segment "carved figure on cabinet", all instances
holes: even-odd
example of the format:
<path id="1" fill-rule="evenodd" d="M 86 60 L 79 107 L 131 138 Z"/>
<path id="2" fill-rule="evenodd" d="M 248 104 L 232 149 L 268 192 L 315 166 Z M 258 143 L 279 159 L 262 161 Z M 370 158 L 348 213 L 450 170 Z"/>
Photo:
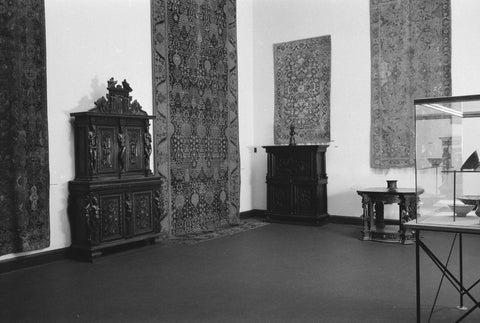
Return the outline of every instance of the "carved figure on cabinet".
<path id="1" fill-rule="evenodd" d="M 132 89 L 129 84 L 126 80 L 125 78 L 122 82 L 123 88 L 129 92 L 133 91 L 132 90 Z"/>
<path id="2" fill-rule="evenodd" d="M 142 109 L 142 107 L 137 100 L 134 100 L 130 105 L 130 109 L 133 114 L 142 114 L 144 113 Z"/>
<path id="3" fill-rule="evenodd" d="M 124 172 L 125 170 L 125 161 L 126 147 L 124 131 L 123 127 L 120 127 L 120 130 L 117 136 L 117 137 L 119 148 L 118 158 L 120 167 L 120 172 Z"/>
<path id="4" fill-rule="evenodd" d="M 96 173 L 97 157 L 97 137 L 96 133 L 95 128 L 93 125 L 89 125 L 88 138 L 89 151 L 88 158 L 89 160 L 90 174 L 94 174 Z"/>
<path id="5" fill-rule="evenodd" d="M 108 101 L 104 98 L 106 97 L 102 97 L 95 101 L 94 104 L 98 110 L 98 111 L 103 112 L 109 111 L 108 110 Z"/>
<path id="6" fill-rule="evenodd" d="M 99 242 L 98 226 L 99 216 L 99 207 L 97 198 L 92 194 L 87 196 L 86 206 L 84 207 L 85 213 L 85 218 L 87 226 L 87 239 L 93 244 L 98 244 Z"/>
<path id="7" fill-rule="evenodd" d="M 144 144 L 144 152 L 145 168 L 145 172 L 147 176 L 150 172 L 150 158 L 152 151 L 152 138 L 150 133 L 149 132 L 149 123 L 147 120 L 145 123 Z"/>
<path id="8" fill-rule="evenodd" d="M 130 194 L 126 194 L 125 201 L 125 233 L 127 237 L 129 237 L 133 236 L 132 227 L 132 219 L 133 215 L 132 204 Z"/>
<path id="9" fill-rule="evenodd" d="M 115 88 L 117 81 L 116 82 L 112 76 L 107 82 L 107 89 Z"/>

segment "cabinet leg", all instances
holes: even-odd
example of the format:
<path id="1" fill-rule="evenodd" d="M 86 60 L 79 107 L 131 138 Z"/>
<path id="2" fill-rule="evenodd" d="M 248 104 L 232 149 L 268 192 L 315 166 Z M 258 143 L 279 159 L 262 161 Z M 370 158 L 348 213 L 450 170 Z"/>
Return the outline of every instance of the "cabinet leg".
<path id="1" fill-rule="evenodd" d="M 90 253 L 90 262 L 93 262 L 94 259 L 99 257 L 103 255 L 103 252 L 100 250 L 95 250 Z"/>

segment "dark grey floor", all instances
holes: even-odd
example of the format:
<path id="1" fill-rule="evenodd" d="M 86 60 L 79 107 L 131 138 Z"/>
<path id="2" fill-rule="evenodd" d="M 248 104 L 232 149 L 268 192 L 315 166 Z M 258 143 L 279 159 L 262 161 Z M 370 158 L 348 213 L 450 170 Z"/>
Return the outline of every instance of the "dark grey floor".
<path id="1" fill-rule="evenodd" d="M 415 246 L 359 241 L 359 227 L 351 225 L 329 224 L 319 227 L 278 224 L 269 225 L 223 238 L 192 245 L 165 244 L 160 243 L 103 257 L 93 264 L 65 260 L 0 275 L 0 322 L 415 322 Z M 461 312 L 454 307 L 458 304 L 458 297 L 454 289 L 444 282 L 432 322 L 453 322 Z M 422 311 L 425 320 L 440 278 L 440 272 L 422 255 L 422 288 L 424 304 Z M 480 276 L 479 237 L 464 235 L 465 280 Z M 441 233 L 435 234 L 429 233 L 423 237 L 443 259 L 453 236 Z M 479 310 L 464 322 L 480 322 Z"/>

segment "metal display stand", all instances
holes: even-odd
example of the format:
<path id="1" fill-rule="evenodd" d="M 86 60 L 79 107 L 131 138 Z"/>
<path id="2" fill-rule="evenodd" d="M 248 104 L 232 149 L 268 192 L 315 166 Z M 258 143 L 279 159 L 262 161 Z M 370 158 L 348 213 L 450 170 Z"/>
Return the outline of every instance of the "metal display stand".
<path id="1" fill-rule="evenodd" d="M 480 234 L 480 227 L 478 224 L 479 219 L 475 217 L 458 218 L 454 225 L 446 219 L 445 224 L 440 224 L 443 217 L 432 217 L 432 220 L 427 219 L 421 223 L 415 220 L 405 223 L 404 227 L 415 231 L 416 259 L 416 305 L 417 323 L 421 322 L 421 291 L 420 250 L 423 250 L 425 253 L 439 269 L 443 273 L 438 287 L 436 296 L 429 315 L 428 322 L 430 322 L 436 303 L 439 291 L 444 280 L 446 278 L 459 293 L 459 304 L 457 308 L 466 311 L 454 322 L 460 322 L 472 313 L 476 309 L 480 307 L 480 302 L 471 294 L 471 290 L 480 283 L 480 278 L 469 286 L 464 286 L 463 267 L 463 249 L 462 236 L 464 233 L 471 234 Z M 435 254 L 422 240 L 420 234 L 422 230 L 453 233 L 454 235 L 446 262 L 442 262 Z M 448 267 L 450 263 L 452 252 L 458 240 L 459 260 L 459 272 L 456 276 Z M 474 303 L 471 308 L 464 307 L 464 297 L 466 296 Z"/>

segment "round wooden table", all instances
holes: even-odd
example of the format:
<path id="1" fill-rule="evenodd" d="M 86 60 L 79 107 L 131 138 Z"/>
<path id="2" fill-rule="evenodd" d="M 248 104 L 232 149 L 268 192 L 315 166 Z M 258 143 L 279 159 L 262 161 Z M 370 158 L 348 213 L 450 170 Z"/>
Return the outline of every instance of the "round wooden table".
<path id="1" fill-rule="evenodd" d="M 359 190 L 356 191 L 362 198 L 362 205 L 363 209 L 362 220 L 362 240 L 373 240 L 387 242 L 394 242 L 406 244 L 413 243 L 413 235 L 411 230 L 406 230 L 403 226 L 404 223 L 416 218 L 417 212 L 418 195 L 422 194 L 424 190 L 416 190 L 413 188 L 398 188 L 394 190 L 390 190 L 386 188 L 373 187 Z M 399 215 L 398 220 L 391 220 L 387 225 L 384 216 L 384 204 L 398 204 L 399 208 Z"/>

